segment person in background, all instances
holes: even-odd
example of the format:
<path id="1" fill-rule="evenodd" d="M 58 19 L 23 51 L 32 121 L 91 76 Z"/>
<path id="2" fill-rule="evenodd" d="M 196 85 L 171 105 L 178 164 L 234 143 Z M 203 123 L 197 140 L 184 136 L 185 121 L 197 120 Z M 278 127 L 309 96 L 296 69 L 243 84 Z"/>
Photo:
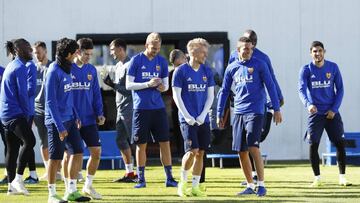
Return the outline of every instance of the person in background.
<path id="1" fill-rule="evenodd" d="M 105 117 L 103 115 L 103 106 L 99 83 L 96 68 L 91 64 L 89 62 L 93 54 L 93 48 L 94 48 L 92 40 L 88 38 L 82 38 L 77 41 L 79 48 L 71 68 L 72 82 L 72 88 L 75 108 L 79 115 L 81 123 L 80 134 L 90 153 L 90 157 L 87 162 L 86 171 L 87 173 L 84 186 L 82 190 L 83 193 L 89 196 L 93 199 L 102 199 L 102 196 L 94 188 L 92 183 L 96 172 L 100 162 L 101 150 L 101 143 L 97 125 L 103 125 L 105 121 Z"/>
<path id="2" fill-rule="evenodd" d="M 116 129 L 117 133 L 116 142 L 119 149 L 121 153 L 125 166 L 126 171 L 123 177 L 120 177 L 112 182 L 128 182 L 126 183 L 136 182 L 137 176 L 134 171 L 132 160 L 131 140 L 132 120 L 133 109 L 132 96 L 132 92 L 126 89 L 126 75 L 128 71 L 128 64 L 129 58 L 126 53 L 127 46 L 125 41 L 119 38 L 113 40 L 110 44 L 110 55 L 113 56 L 114 60 L 118 61 L 114 68 L 113 72 L 115 72 L 115 78 L 113 82 L 108 75 L 103 82 L 113 88 L 116 92 L 116 106 L 117 110 Z"/>
<path id="3" fill-rule="evenodd" d="M 169 88 L 168 75 L 168 65 L 165 59 L 159 55 L 161 44 L 161 36 L 157 33 L 152 33 L 147 36 L 145 47 L 145 51 L 138 54 L 131 59 L 126 79 L 126 89 L 133 91 L 133 126 L 132 137 L 137 147 L 136 150 L 136 155 L 138 175 L 139 181 L 135 188 L 142 188 L 146 187 L 145 175 L 146 155 L 146 150 L 147 144 L 151 134 L 160 147 L 160 157 L 166 174 L 165 187 L 177 187 L 177 183 L 174 179 L 172 173 L 172 163 L 169 136 L 169 126 L 164 103 L 161 97 L 161 92 L 165 92 Z"/>
<path id="4" fill-rule="evenodd" d="M 45 84 L 45 124 L 48 131 L 49 153 L 49 162 L 47 174 L 48 176 L 48 189 L 49 193 L 48 202 L 55 203 L 61 203 L 69 201 L 74 201 L 81 202 L 88 201 L 91 199 L 80 194 L 76 186 L 77 181 L 76 180 L 78 173 L 82 165 L 83 145 L 79 130 L 81 126 L 81 122 L 74 105 L 72 86 L 72 80 L 71 73 L 72 63 L 76 55 L 78 48 L 76 41 L 68 38 L 62 38 L 57 42 L 56 49 L 56 61 L 50 65 L 46 75 Z M 60 164 L 64 156 L 65 147 L 70 155 L 69 160 L 69 166 L 66 167 L 69 178 L 64 199 L 57 195 L 55 182 L 56 178 L 56 174 Z"/>
<path id="5" fill-rule="evenodd" d="M 234 110 L 235 116 L 233 122 L 233 137 L 232 150 L 238 152 L 239 156 L 240 164 L 247 181 L 247 188 L 237 195 L 245 195 L 256 194 L 258 196 L 265 196 L 267 191 L 265 187 L 264 178 L 264 168 L 259 145 L 265 109 L 266 94 L 265 89 L 265 85 L 271 99 L 274 109 L 274 120 L 277 124 L 283 121 L 280 110 L 280 102 L 278 98 L 275 86 L 270 74 L 268 68 L 264 62 L 253 57 L 251 57 L 253 52 L 253 46 L 251 40 L 247 37 L 241 37 L 238 41 L 237 47 L 239 59 L 228 66 L 225 71 L 223 83 L 218 95 L 217 122 L 220 128 L 224 128 L 224 112 L 226 101 L 231 91 L 234 91 Z M 251 165 L 249 157 L 249 151 L 254 159 L 256 168 L 259 178 L 257 190 L 255 194 L 255 187 L 251 172 Z"/>
<path id="6" fill-rule="evenodd" d="M 201 38 L 196 38 L 189 41 L 187 45 L 187 50 L 190 57 L 189 63 L 186 63 L 178 67 L 175 72 L 172 80 L 173 96 L 175 102 L 179 110 L 179 118 L 182 135 L 184 139 L 185 149 L 185 153 L 182 160 L 181 173 L 181 179 L 178 188 L 177 194 L 181 197 L 189 195 L 191 194 L 187 194 L 187 179 L 188 171 L 193 167 L 192 176 L 192 184 L 191 195 L 196 196 L 207 196 L 204 192 L 200 190 L 199 185 L 202 169 L 203 171 L 203 162 L 204 152 L 208 147 L 210 143 L 210 122 L 208 113 L 213 102 L 214 96 L 214 86 L 215 84 L 211 68 L 204 65 L 207 56 L 209 45 L 207 41 Z"/>
<path id="7" fill-rule="evenodd" d="M 28 61 L 32 60 L 32 48 L 27 40 L 20 38 L 6 43 L 7 52 L 11 54 L 15 59 L 9 63 L 3 74 L 1 85 L 0 102 L 0 117 L 4 127 L 7 146 L 7 150 L 5 160 L 6 168 L 8 176 L 8 188 L 7 195 L 13 195 L 20 194 L 29 195 L 29 191 L 25 188 L 23 180 L 23 174 L 27 164 L 31 157 L 34 156 L 35 137 L 28 123 L 30 113 L 27 78 L 28 80 L 28 69 L 25 65 Z M 16 172 L 16 165 L 19 158 L 18 168 Z"/>
<path id="8" fill-rule="evenodd" d="M 344 94 L 344 88 L 340 71 L 338 65 L 332 61 L 325 60 L 325 49 L 323 43 L 319 41 L 313 41 L 310 47 L 310 54 L 313 60 L 308 64 L 307 64 L 300 70 L 299 79 L 299 95 L 302 102 L 309 112 L 307 131 L 305 137 L 305 139 L 309 141 L 310 147 L 310 159 L 311 165 L 314 175 L 314 180 L 310 187 L 319 187 L 323 185 L 320 177 L 319 158 L 318 150 L 320 141 L 324 130 L 325 129 L 330 140 L 335 146 L 337 151 L 336 155 L 339 171 L 339 185 L 344 186 L 349 186 L 353 184 L 346 180 L 345 174 L 346 164 L 346 158 L 344 133 L 344 129 L 342 119 L 339 110 Z"/>

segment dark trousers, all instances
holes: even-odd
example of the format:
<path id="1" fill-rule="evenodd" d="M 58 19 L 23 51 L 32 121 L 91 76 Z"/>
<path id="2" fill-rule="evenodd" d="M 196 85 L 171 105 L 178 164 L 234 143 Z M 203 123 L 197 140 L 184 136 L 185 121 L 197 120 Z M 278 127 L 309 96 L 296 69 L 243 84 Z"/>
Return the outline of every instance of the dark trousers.
<path id="1" fill-rule="evenodd" d="M 24 170 L 31 157 L 35 157 L 34 153 L 35 139 L 34 135 L 25 118 L 17 118 L 4 122 L 5 137 L 7 145 L 7 150 L 5 160 L 6 167 L 8 175 L 8 182 L 10 183 L 15 178 L 16 172 L 17 159 L 19 158 L 19 161 L 17 171 L 18 174 L 23 175 Z"/>

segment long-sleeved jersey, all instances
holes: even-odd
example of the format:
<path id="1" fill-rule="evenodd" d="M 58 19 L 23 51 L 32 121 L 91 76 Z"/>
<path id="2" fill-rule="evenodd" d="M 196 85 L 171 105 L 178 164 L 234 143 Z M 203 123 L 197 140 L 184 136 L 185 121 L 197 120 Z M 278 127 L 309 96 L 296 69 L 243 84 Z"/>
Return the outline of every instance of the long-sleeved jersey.
<path id="1" fill-rule="evenodd" d="M 28 69 L 25 65 L 26 62 L 18 57 L 17 57 L 8 64 L 3 74 L 1 85 L 0 101 L 0 118 L 5 122 L 12 119 L 20 117 L 24 117 L 28 118 L 30 114 L 29 101 L 27 79 L 28 73 Z"/>
<path id="2" fill-rule="evenodd" d="M 222 118 L 226 102 L 229 95 L 230 91 L 234 91 L 234 113 L 237 114 L 253 113 L 260 114 L 264 114 L 264 105 L 266 101 L 266 94 L 264 84 L 265 84 L 275 111 L 279 111 L 279 101 L 274 83 L 269 72 L 269 71 L 264 62 L 253 57 L 251 59 L 241 62 L 237 60 L 230 64 L 226 69 L 222 86 L 218 94 L 218 101 L 217 116 Z"/>
<path id="3" fill-rule="evenodd" d="M 338 67 L 336 63 L 325 60 L 324 65 L 320 68 L 315 65 L 311 62 L 310 64 L 306 65 L 302 68 L 300 72 L 299 83 L 299 95 L 301 100 L 306 108 L 310 105 L 315 105 L 317 108 L 319 114 L 325 114 L 329 110 L 337 113 L 341 104 L 344 93 L 342 78 L 341 74 Z"/>
<path id="4" fill-rule="evenodd" d="M 45 84 L 45 125 L 55 124 L 59 132 L 66 130 L 62 123 L 73 119 L 79 119 L 74 106 L 72 87 L 72 81 L 71 74 L 65 73 L 57 63 L 58 62 L 53 62 L 49 67 L 46 75 Z"/>
<path id="5" fill-rule="evenodd" d="M 83 127 L 84 126 L 92 125 L 96 124 L 96 118 L 103 115 L 103 106 L 101 93 L 96 69 L 93 65 L 89 64 L 84 64 L 81 68 L 74 63 L 73 62 L 71 71 L 72 77 L 72 86 L 74 101 L 74 105 L 80 118 Z"/>
<path id="6" fill-rule="evenodd" d="M 34 61 L 28 61 L 26 64 L 27 69 L 28 67 L 27 74 L 28 78 L 27 79 L 28 92 L 29 100 L 30 116 L 36 115 L 35 114 L 35 101 L 37 86 L 37 68 L 33 62 Z"/>
<path id="7" fill-rule="evenodd" d="M 149 60 L 143 52 L 141 52 L 130 60 L 128 75 L 134 77 L 134 83 L 142 83 L 150 81 L 153 78 L 160 78 L 162 79 L 168 77 L 168 65 L 166 61 L 162 56 L 158 55 L 151 60 Z M 156 87 L 148 88 L 138 90 L 133 90 L 133 109 L 156 109 L 165 108 L 164 102 L 163 102 L 160 91 L 157 90 Z"/>
<path id="8" fill-rule="evenodd" d="M 270 58 L 263 52 L 256 48 L 254 48 L 253 51 L 252 57 L 254 57 L 265 62 L 268 68 L 271 75 L 273 81 L 275 85 L 277 93 L 279 99 L 282 100 L 284 99 L 279 85 L 275 76 L 273 68 L 271 62 Z M 239 60 L 238 55 L 238 51 L 236 50 L 234 50 L 230 55 L 228 64 L 230 64 L 234 61 Z"/>

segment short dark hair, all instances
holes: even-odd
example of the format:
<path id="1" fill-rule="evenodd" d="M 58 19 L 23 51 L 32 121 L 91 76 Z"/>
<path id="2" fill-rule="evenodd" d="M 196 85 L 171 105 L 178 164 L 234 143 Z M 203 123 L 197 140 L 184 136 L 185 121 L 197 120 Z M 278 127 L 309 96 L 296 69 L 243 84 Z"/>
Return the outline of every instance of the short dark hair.
<path id="1" fill-rule="evenodd" d="M 63 38 L 58 41 L 57 40 L 56 49 L 56 55 L 60 57 L 66 58 L 68 56 L 69 52 L 70 54 L 74 54 L 79 47 L 75 40 L 66 38 Z"/>
<path id="2" fill-rule="evenodd" d="M 47 48 L 45 42 L 42 41 L 38 41 L 34 43 L 34 47 L 37 48 L 37 47 L 41 47 L 46 50 Z"/>
<path id="3" fill-rule="evenodd" d="M 311 43 L 310 50 L 311 52 L 312 48 L 319 46 L 323 49 L 325 49 L 323 43 L 319 41 L 314 41 Z"/>
<path id="4" fill-rule="evenodd" d="M 175 49 L 171 51 L 169 55 L 169 62 L 173 64 L 174 64 L 175 60 L 179 58 L 180 56 L 185 55 L 182 51 L 178 49 Z"/>
<path id="5" fill-rule="evenodd" d="M 127 46 L 126 42 L 122 39 L 121 38 L 117 38 L 113 40 L 110 44 L 110 46 L 113 45 L 116 47 L 121 47 L 126 51 Z"/>
<path id="6" fill-rule="evenodd" d="M 242 37 L 239 38 L 238 42 L 251 43 L 252 43 L 251 39 L 247 37 L 242 36 Z"/>
<path id="7" fill-rule="evenodd" d="M 16 49 L 19 49 L 21 45 L 22 44 L 26 43 L 28 44 L 30 43 L 26 40 L 22 38 L 18 38 L 20 39 L 14 39 L 10 41 L 7 41 L 5 44 L 5 48 L 7 52 L 7 56 L 8 56 L 11 54 L 14 59 L 17 54 L 16 53 Z"/>
<path id="8" fill-rule="evenodd" d="M 79 48 L 80 50 L 93 49 L 94 45 L 93 47 L 93 43 L 92 39 L 88 38 L 82 38 L 78 40 L 77 43 L 79 46 Z"/>
<path id="9" fill-rule="evenodd" d="M 248 36 L 250 39 L 253 45 L 256 46 L 257 42 L 257 35 L 255 31 L 250 29 L 248 31 L 247 29 L 244 33 L 244 34 L 246 33 L 250 36 Z"/>

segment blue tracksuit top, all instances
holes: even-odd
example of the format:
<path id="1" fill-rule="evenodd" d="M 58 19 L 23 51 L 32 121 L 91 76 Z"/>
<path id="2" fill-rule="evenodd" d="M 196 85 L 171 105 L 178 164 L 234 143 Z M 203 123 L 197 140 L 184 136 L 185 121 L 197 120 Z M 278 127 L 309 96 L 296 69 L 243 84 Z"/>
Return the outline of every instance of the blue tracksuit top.
<path id="1" fill-rule="evenodd" d="M 256 48 L 254 48 L 253 52 L 252 57 L 254 57 L 265 62 L 268 68 L 271 75 L 273 81 L 276 87 L 276 89 L 279 100 L 283 100 L 283 96 L 279 85 L 275 76 L 273 68 L 269 57 L 263 52 Z M 237 50 L 234 50 L 230 55 L 228 64 L 231 64 L 233 61 L 238 60 L 239 60 Z"/>
<path id="2" fill-rule="evenodd" d="M 337 64 L 330 61 L 325 60 L 324 65 L 320 68 L 313 64 L 312 62 L 305 66 L 300 70 L 299 81 L 299 95 L 301 100 L 306 107 L 312 104 L 316 106 L 318 111 L 317 114 L 325 114 L 329 110 L 330 110 L 336 113 L 338 112 L 343 98 L 344 92 L 342 77 Z"/>
<path id="3" fill-rule="evenodd" d="M 29 61 L 26 63 L 26 67 L 28 68 L 27 76 L 28 75 L 27 81 L 28 91 L 29 100 L 30 116 L 36 115 L 35 114 L 35 101 L 37 86 L 37 68 L 33 61 Z"/>
<path id="4" fill-rule="evenodd" d="M 28 69 L 25 65 L 26 62 L 18 57 L 17 57 L 8 64 L 3 74 L 1 85 L 0 101 L 0 117 L 4 123 L 5 122 L 15 118 L 23 117 L 28 118 L 30 114 L 29 101 L 28 91 L 27 78 Z"/>
<path id="5" fill-rule="evenodd" d="M 101 93 L 96 69 L 93 65 L 89 64 L 84 64 L 81 68 L 74 63 L 71 70 L 72 76 L 72 87 L 74 99 L 74 105 L 80 118 L 83 127 L 84 126 L 92 125 L 96 124 L 96 118 L 103 115 L 103 106 Z"/>
<path id="6" fill-rule="evenodd" d="M 66 130 L 63 124 L 63 122 L 78 118 L 74 105 L 72 87 L 72 81 L 71 74 L 66 74 L 57 63 L 58 62 L 53 62 L 49 67 L 46 75 L 45 84 L 45 125 L 55 124 L 59 132 Z"/>
<path id="7" fill-rule="evenodd" d="M 222 87 L 218 94 L 218 101 L 217 116 L 222 118 L 226 102 L 229 95 L 230 91 L 234 91 L 234 114 L 240 114 L 252 113 L 259 114 L 264 114 L 264 105 L 266 101 L 266 94 L 264 84 L 265 84 L 275 111 L 279 111 L 280 106 L 275 86 L 268 69 L 264 62 L 253 57 L 248 60 L 241 62 L 237 60 L 230 64 L 226 69 Z"/>

